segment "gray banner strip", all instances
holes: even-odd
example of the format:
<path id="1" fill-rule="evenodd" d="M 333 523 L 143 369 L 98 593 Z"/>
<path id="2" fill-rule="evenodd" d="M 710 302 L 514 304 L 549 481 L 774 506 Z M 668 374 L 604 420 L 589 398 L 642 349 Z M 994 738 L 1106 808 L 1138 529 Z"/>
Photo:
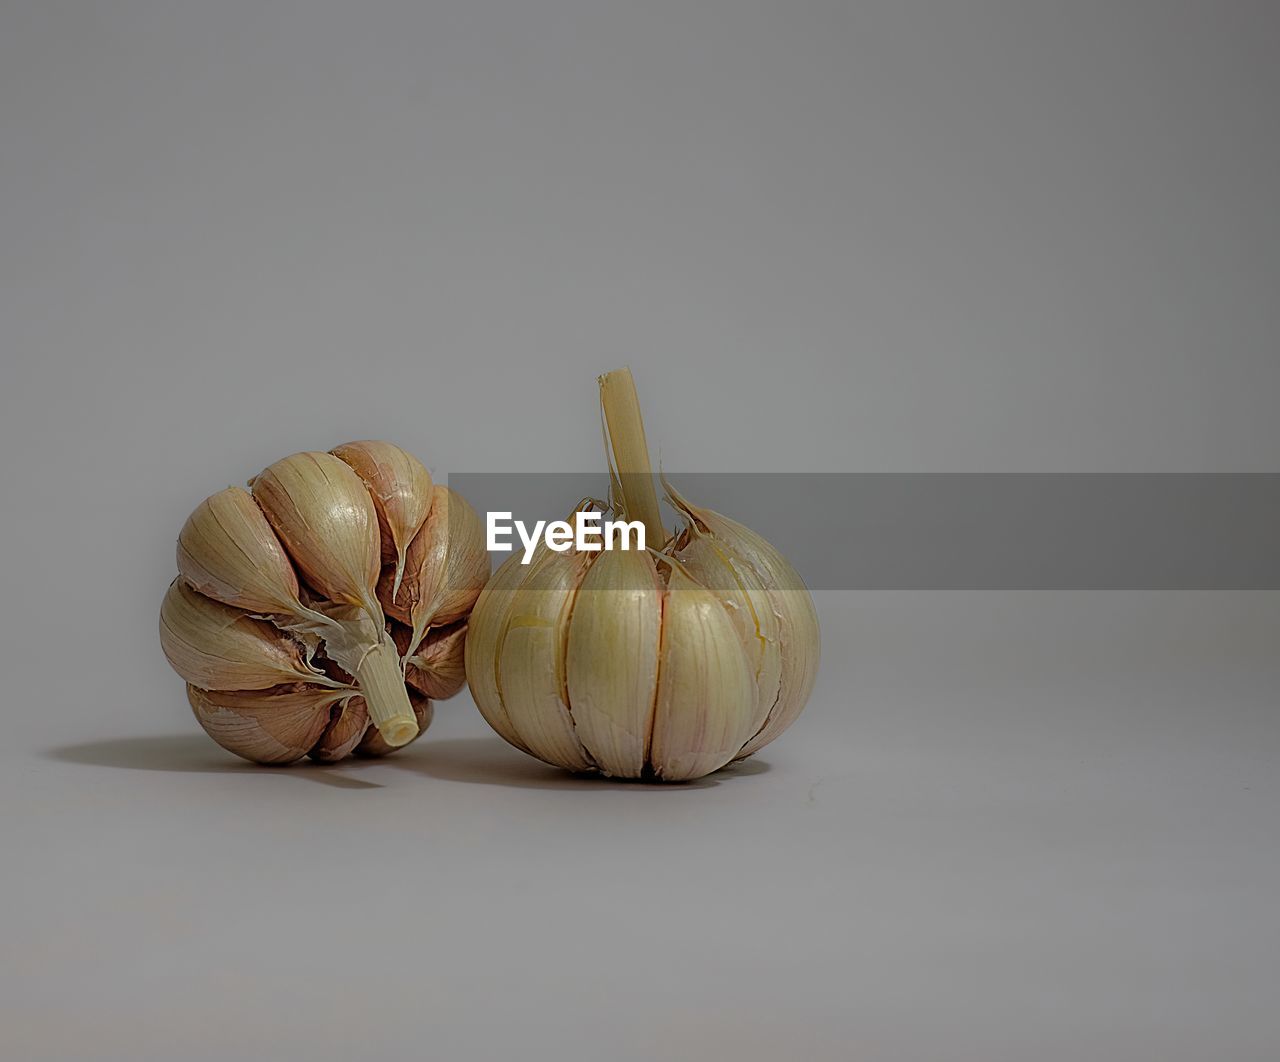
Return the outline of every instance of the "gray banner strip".
<path id="1" fill-rule="evenodd" d="M 1280 474 L 1004 474 L 668 473 L 670 479 L 690 500 L 734 518 L 767 538 L 792 562 L 810 589 L 1250 589 L 1280 590 Z M 511 511 L 518 520 L 561 519 L 584 496 L 606 497 L 609 482 L 603 474 L 541 473 L 468 473 L 450 475 L 448 482 L 481 511 Z"/>

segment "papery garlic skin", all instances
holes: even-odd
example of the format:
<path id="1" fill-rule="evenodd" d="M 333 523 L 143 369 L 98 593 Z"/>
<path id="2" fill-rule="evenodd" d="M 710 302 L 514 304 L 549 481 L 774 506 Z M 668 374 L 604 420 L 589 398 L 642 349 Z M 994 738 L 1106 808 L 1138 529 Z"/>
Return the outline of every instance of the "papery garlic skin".
<path id="1" fill-rule="evenodd" d="M 351 693 L 312 687 L 300 687 L 277 691 L 209 691 L 187 684 L 188 698 L 196 718 L 209 735 L 222 746 L 252 761 L 265 764 L 287 764 L 300 759 L 318 744 L 331 722 L 330 708 Z"/>
<path id="2" fill-rule="evenodd" d="M 185 524 L 178 542 L 179 577 L 170 588 L 161 610 L 161 642 L 169 662 L 187 682 L 193 714 L 215 741 L 244 758 L 263 763 L 286 763 L 306 756 L 328 763 L 351 754 L 382 755 L 415 739 L 431 721 L 431 695 L 443 699 L 458 690 L 468 612 L 489 574 L 479 519 L 458 495 L 434 483 L 419 461 L 392 444 L 366 441 L 336 448 L 345 458 L 318 452 L 300 453 L 277 461 L 252 480 L 250 493 L 234 486 L 205 499 Z M 400 645 L 387 611 L 398 574 L 400 593 L 449 605 L 422 616 L 416 657 L 411 657 L 405 628 L 398 628 Z M 404 558 L 414 542 L 439 563 L 404 571 Z M 483 571 L 464 561 L 478 553 L 486 558 Z M 408 673 L 426 692 L 406 688 Z"/>
<path id="3" fill-rule="evenodd" d="M 309 758 L 320 763 L 332 763 L 340 761 L 353 754 L 368 732 L 378 732 L 372 725 L 364 698 L 354 697 L 340 704 L 340 709 L 333 714 L 329 723 L 317 742 L 306 752 Z"/>
<path id="4" fill-rule="evenodd" d="M 409 684 L 430 698 L 440 700 L 446 699 L 458 693 L 466 684 L 464 656 L 468 624 L 465 620 L 431 630 L 414 653 L 404 658 L 406 678 Z"/>
<path id="5" fill-rule="evenodd" d="M 667 781 L 693 780 L 721 768 L 737 755 L 751 734 L 754 699 L 753 677 L 748 659 L 727 612 L 714 594 L 674 568 L 664 602 L 659 677 L 649 758 L 655 775 Z"/>
<path id="6" fill-rule="evenodd" d="M 303 611 L 295 570 L 269 523 L 250 494 L 241 487 L 230 487 L 207 498 L 191 514 L 180 533 L 177 550 L 178 570 L 191 587 L 220 601 L 253 612 L 299 614 Z"/>
<path id="7" fill-rule="evenodd" d="M 647 552 L 603 551 L 580 583 L 565 645 L 566 693 L 579 734 L 595 763 L 609 776 L 642 777 L 648 761 L 658 683 L 664 588 L 654 561 Z"/>
<path id="8" fill-rule="evenodd" d="M 406 554 L 403 583 L 396 589 L 390 570 L 385 568 L 376 590 L 390 616 L 412 628 L 408 652 L 415 653 L 429 627 L 444 626 L 468 615 L 490 575 L 490 562 L 485 546 L 483 524 L 472 506 L 461 495 L 438 483 L 431 490 L 432 505 L 427 520 L 411 542 Z"/>
<path id="9" fill-rule="evenodd" d="M 504 740 L 525 752 L 530 751 L 521 739 L 508 713 L 500 691 L 498 673 L 499 649 L 506 630 L 511 601 L 527 573 L 519 555 L 514 553 L 494 573 L 480 594 L 471 615 L 465 649 L 465 671 L 469 688 L 476 706 L 486 721 Z M 546 553 L 545 544 L 538 548 Z M 534 564 L 539 556 L 535 553 Z"/>
<path id="10" fill-rule="evenodd" d="M 727 612 L 747 656 L 753 674 L 755 707 L 752 715 L 752 734 L 761 731 L 779 699 L 784 663 L 779 619 L 772 596 L 755 570 L 722 543 L 705 534 L 690 534 L 687 543 L 672 554 L 680 561 L 682 570 L 696 581 L 710 589 Z"/>
<path id="11" fill-rule="evenodd" d="M 348 465 L 330 454 L 309 452 L 292 455 L 274 463 L 253 480 L 252 494 L 271 526 L 309 583 L 328 600 L 360 608 L 380 620 L 381 609 L 376 600 L 375 587 L 380 571 L 381 551 L 377 516 L 372 501 L 362 481 Z"/>
<path id="12" fill-rule="evenodd" d="M 393 597 L 401 585 L 406 551 L 426 520 L 432 507 L 432 480 L 428 471 L 417 458 L 391 443 L 374 439 L 340 445 L 331 452 L 355 471 L 368 490 L 377 515 L 381 535 L 383 561 L 394 560 Z"/>
<path id="13" fill-rule="evenodd" d="M 780 650 L 777 695 L 757 733 L 744 747 L 739 758 L 749 756 L 775 739 L 794 722 L 807 702 L 815 683 L 820 655 L 820 629 L 813 599 L 798 573 L 774 547 L 756 532 L 715 511 L 693 505 L 666 483 L 668 499 L 689 521 L 688 536 L 691 543 L 675 551 L 675 556 L 682 559 L 695 550 L 694 542 L 701 536 L 709 537 L 722 553 L 734 558 L 737 571 L 753 573 L 764 592 L 764 598 L 775 619 Z"/>
<path id="14" fill-rule="evenodd" d="M 573 720 L 563 696 L 565 627 L 573 604 L 576 587 L 587 567 L 587 555 L 546 550 L 530 568 L 510 602 L 503 638 L 496 650 L 497 677 L 505 710 L 523 746 L 540 759 L 580 771 L 592 769 L 595 763 L 576 734 Z"/>
<path id="15" fill-rule="evenodd" d="M 172 668 L 188 682 L 205 689 L 260 690 L 286 683 L 304 682 L 332 686 L 341 686 L 313 667 L 305 657 L 303 645 L 267 623 L 196 592 L 179 577 L 171 585 L 162 603 L 160 626 L 162 647 Z"/>

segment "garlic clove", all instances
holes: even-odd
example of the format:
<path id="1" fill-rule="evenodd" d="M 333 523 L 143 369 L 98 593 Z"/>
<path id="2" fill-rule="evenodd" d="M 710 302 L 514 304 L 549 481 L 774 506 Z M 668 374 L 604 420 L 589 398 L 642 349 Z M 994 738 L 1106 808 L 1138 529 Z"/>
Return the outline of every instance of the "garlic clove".
<path id="1" fill-rule="evenodd" d="M 361 740 L 354 750 L 355 754 L 362 757 L 381 757 L 396 751 L 397 746 L 390 745 L 375 727 L 369 727 Z M 418 723 L 418 734 L 407 743 L 411 743 L 428 728 L 433 718 L 434 712 L 432 701 L 411 691 L 410 696 L 414 713 Z"/>
<path id="2" fill-rule="evenodd" d="M 336 446 L 331 452 L 354 470 L 364 484 L 372 499 L 381 532 L 381 554 L 384 561 L 394 562 L 393 594 L 399 591 L 404 569 L 406 552 L 410 543 L 426 521 L 432 504 L 432 480 L 428 471 L 417 458 L 388 441 L 364 440 Z"/>
<path id="3" fill-rule="evenodd" d="M 479 711 L 494 731 L 510 744 L 526 752 L 530 751 L 520 737 L 504 705 L 498 678 L 498 657 L 511 601 L 529 571 L 521 562 L 521 554 L 513 553 L 494 573 L 480 593 L 468 624 L 469 629 L 464 648 L 465 671 L 472 697 Z M 544 544 L 531 563 L 537 563 L 540 553 L 547 552 Z"/>
<path id="4" fill-rule="evenodd" d="M 330 722 L 308 752 L 309 757 L 316 762 L 329 763 L 340 761 L 350 755 L 366 736 L 367 732 L 377 730 L 371 724 L 365 700 L 362 696 L 353 696 L 334 711 Z"/>
<path id="5" fill-rule="evenodd" d="M 195 717 L 213 740 L 229 751 L 250 761 L 265 764 L 286 764 L 303 758 L 329 725 L 331 706 L 348 693 L 314 686 L 285 687 L 260 691 L 209 691 L 187 684 L 187 694 Z"/>
<path id="6" fill-rule="evenodd" d="M 380 544 L 377 515 L 371 498 L 357 474 L 342 460 L 328 453 L 304 452 L 276 461 L 252 481 L 252 495 L 309 583 L 328 599 L 364 609 L 379 626 L 383 615 L 374 594 L 380 566 Z"/>
<path id="7" fill-rule="evenodd" d="M 565 702 L 562 641 L 562 622 L 572 609 L 575 591 L 590 560 L 587 554 L 547 552 L 532 569 L 512 597 L 497 660 L 497 676 L 506 713 L 525 747 L 534 755 L 549 763 L 578 771 L 590 770 L 594 765 L 575 732 L 574 721 Z"/>
<path id="8" fill-rule="evenodd" d="M 178 570 L 190 585 L 207 596 L 252 612 L 297 614 L 302 610 L 297 579 L 292 564 L 272 529 L 250 494 L 241 487 L 230 487 L 207 498 L 193 511 L 180 532 L 177 547 Z"/>
<path id="9" fill-rule="evenodd" d="M 716 540 L 707 535 L 695 534 L 675 555 L 685 572 L 715 595 L 726 610 L 752 667 L 756 691 L 751 729 L 753 735 L 761 729 L 779 697 L 783 662 L 778 619 L 769 596 L 756 572 L 742 560 L 722 549 Z"/>
<path id="10" fill-rule="evenodd" d="M 601 553 L 580 584 L 568 626 L 566 657 L 566 684 L 577 735 L 603 773 L 613 776 L 640 777 L 646 762 L 658 681 L 662 586 L 652 557 L 645 552 L 612 550 Z"/>
<path id="11" fill-rule="evenodd" d="M 444 627 L 434 628 L 429 631 L 415 654 L 406 659 L 406 680 L 430 699 L 442 700 L 452 697 L 463 688 L 466 681 L 464 662 L 468 622 L 464 620 Z"/>
<path id="12" fill-rule="evenodd" d="M 306 682 L 341 689 L 343 685 L 317 672 L 308 662 L 298 641 L 270 625 L 196 592 L 179 577 L 170 586 L 161 606 L 160 631 L 162 647 L 172 668 L 188 682 L 203 689 L 232 690 L 260 690 L 285 683 Z"/>
<path id="13" fill-rule="evenodd" d="M 671 573 L 663 608 L 660 669 L 649 761 L 656 776 L 666 781 L 690 780 L 706 775 L 730 762 L 751 736 L 755 688 L 751 666 L 732 623 L 716 596 L 674 567 Z"/>
<path id="14" fill-rule="evenodd" d="M 713 537 L 718 545 L 731 556 L 740 558 L 759 578 L 777 618 L 782 655 L 778 697 L 762 727 L 743 748 L 738 758 L 749 756 L 779 736 L 799 715 L 812 691 L 820 658 L 820 633 L 817 614 L 812 597 L 801 578 L 789 562 L 762 536 L 741 524 L 712 510 L 695 506 L 664 482 L 668 497 L 674 506 Z"/>
<path id="15" fill-rule="evenodd" d="M 432 490 L 433 501 L 426 523 L 411 542 L 407 553 L 403 579 L 398 592 L 394 592 L 394 575 L 390 569 L 383 573 L 378 585 L 379 596 L 388 615 L 412 627 L 411 649 L 415 651 L 430 626 L 443 626 L 468 615 L 489 577 L 490 561 L 485 546 L 484 526 L 473 507 L 460 495 L 437 483 Z"/>

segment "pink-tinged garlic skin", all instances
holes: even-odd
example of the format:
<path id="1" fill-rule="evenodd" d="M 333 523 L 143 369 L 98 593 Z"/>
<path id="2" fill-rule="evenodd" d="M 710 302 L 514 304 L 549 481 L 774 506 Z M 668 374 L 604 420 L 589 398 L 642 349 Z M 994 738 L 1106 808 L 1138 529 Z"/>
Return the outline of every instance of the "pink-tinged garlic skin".
<path id="1" fill-rule="evenodd" d="M 226 749 L 252 762 L 275 765 L 291 763 L 302 758 L 317 745 L 330 723 L 330 709 L 343 694 L 320 687 L 297 687 L 265 691 L 207 691 L 188 684 L 188 699 L 197 720 L 213 740 Z"/>
<path id="2" fill-rule="evenodd" d="M 188 684 L 187 695 L 196 719 L 213 741 L 241 758 L 264 765 L 286 765 L 308 757 L 319 763 L 335 763 L 349 756 L 380 757 L 395 751 L 373 726 L 362 698 L 321 687 L 294 686 L 262 691 L 207 691 Z M 417 722 L 417 737 L 424 733 L 432 720 L 433 706 L 429 699 L 415 692 L 410 694 Z"/>
<path id="3" fill-rule="evenodd" d="M 202 595 L 178 578 L 170 585 L 161 607 L 160 630 L 162 647 L 171 666 L 186 681 L 205 689 L 257 690 L 294 682 L 329 683 L 323 674 L 307 663 L 302 644 L 267 622 Z"/>
<path id="4" fill-rule="evenodd" d="M 465 644 L 468 622 L 464 620 L 442 627 L 432 629 L 414 654 L 406 658 L 406 678 L 409 684 L 433 700 L 445 700 L 457 694 L 466 684 L 465 667 Z"/>
<path id="5" fill-rule="evenodd" d="M 377 516 L 368 491 L 350 466 L 328 453 L 309 452 L 292 455 L 274 463 L 253 480 L 252 495 L 308 583 L 331 601 L 375 612 L 374 590 L 380 571 L 381 551 Z"/>
<path id="6" fill-rule="evenodd" d="M 292 563 L 263 514 L 249 493 L 240 487 L 230 487 L 207 498 L 190 515 L 179 536 L 177 550 L 178 570 L 186 582 L 199 592 L 246 611 L 264 613 L 288 613 L 300 610 L 299 586 Z"/>
<path id="7" fill-rule="evenodd" d="M 432 506 L 432 480 L 428 471 L 417 458 L 391 443 L 377 440 L 365 440 L 340 445 L 330 452 L 351 467 L 365 485 L 376 511 L 381 537 L 382 561 L 395 563 L 393 587 L 398 591 L 402 578 L 407 548 L 427 519 Z"/>
<path id="8" fill-rule="evenodd" d="M 456 492 L 436 483 L 431 492 L 431 510 L 423 526 L 410 543 L 405 559 L 404 576 L 398 590 L 395 586 L 393 568 L 385 568 L 376 588 L 388 615 L 411 628 L 410 651 L 414 653 L 429 628 L 446 626 L 469 615 L 490 574 L 490 560 L 485 545 L 483 524 L 472 506 Z"/>

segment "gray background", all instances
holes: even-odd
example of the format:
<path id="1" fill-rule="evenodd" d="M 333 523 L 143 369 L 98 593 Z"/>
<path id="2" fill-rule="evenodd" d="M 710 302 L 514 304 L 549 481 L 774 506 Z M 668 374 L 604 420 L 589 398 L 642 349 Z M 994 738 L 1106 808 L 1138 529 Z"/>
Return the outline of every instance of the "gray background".
<path id="1" fill-rule="evenodd" d="M 630 361 L 664 462 L 713 471 L 1274 471 L 1278 445 L 1280 15 L 1273 3 L 355 3 L 0 3 L 0 272 L 4 717 L 0 778 L 0 1037 L 13 1059 L 431 1058 L 1003 1060 L 1269 1060 L 1279 1051 L 1277 595 L 1257 593 L 822 593 L 826 656 L 810 710 L 754 767 L 672 790 L 578 782 L 528 761 L 489 734 L 464 694 L 443 706 L 430 739 L 387 763 L 273 772 L 241 766 L 199 735 L 156 645 L 156 614 L 182 518 L 203 496 L 291 451 L 384 435 L 419 453 L 436 472 L 591 469 L 600 458 L 593 375 Z"/>

